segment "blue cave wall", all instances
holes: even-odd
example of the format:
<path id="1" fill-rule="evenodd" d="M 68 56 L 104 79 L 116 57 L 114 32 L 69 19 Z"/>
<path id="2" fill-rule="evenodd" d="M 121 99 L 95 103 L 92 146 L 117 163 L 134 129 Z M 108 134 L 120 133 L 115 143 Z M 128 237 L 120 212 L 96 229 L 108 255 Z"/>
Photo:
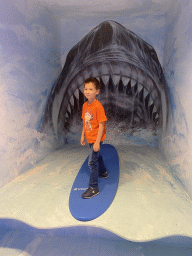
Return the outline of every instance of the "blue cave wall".
<path id="1" fill-rule="evenodd" d="M 166 16 L 166 34 L 164 55 L 163 62 L 163 66 L 164 72 L 169 89 L 172 115 L 172 122 L 162 138 L 160 147 L 172 167 L 173 172 L 180 180 L 190 194 L 192 196 L 192 175 L 191 171 L 192 167 L 191 156 L 192 150 L 191 143 L 192 139 L 191 135 L 192 127 L 192 120 L 190 110 L 192 106 L 191 99 L 192 84 L 191 81 L 191 59 L 192 45 L 191 41 L 192 37 L 192 3 L 189 1 L 179 1 L 178 4 L 172 4 L 169 11 Z"/>
<path id="2" fill-rule="evenodd" d="M 51 89 L 61 70 L 61 53 L 60 36 L 57 22 L 50 10 L 38 3 L 30 4 L 25 4 L 21 2 L 7 1 L 1 1 L 0 14 L 1 30 L 0 34 L 1 50 L 1 62 L 0 77 L 1 81 L 0 92 L 1 125 L 0 132 L 1 141 L 0 156 L 1 160 L 0 175 L 0 185 L 2 186 L 20 174 L 45 156 L 54 146 L 52 142 L 42 145 L 41 140 L 42 135 L 39 132 L 41 121 L 48 96 L 49 96 Z"/>

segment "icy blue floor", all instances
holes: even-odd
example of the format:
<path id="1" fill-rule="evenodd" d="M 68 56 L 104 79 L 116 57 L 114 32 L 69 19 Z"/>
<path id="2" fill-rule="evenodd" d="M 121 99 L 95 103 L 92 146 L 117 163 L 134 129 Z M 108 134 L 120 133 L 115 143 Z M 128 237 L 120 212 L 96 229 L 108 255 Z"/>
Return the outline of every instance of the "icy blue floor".
<path id="1" fill-rule="evenodd" d="M 170 169 L 159 150 L 154 148 L 122 145 L 116 146 L 120 160 L 120 177 L 118 191 L 110 208 L 101 216 L 93 221 L 85 222 L 77 221 L 71 216 L 68 205 L 69 195 L 73 182 L 79 169 L 88 153 L 88 148 L 75 145 L 67 145 L 65 149 L 59 150 L 54 152 L 28 171 L 0 189 L 0 225 L 1 229 L 0 238 L 0 255 L 82 255 L 123 255 L 166 256 L 192 255 L 192 200 L 171 173 Z"/>
<path id="2" fill-rule="evenodd" d="M 100 255 L 116 255 L 121 256 L 125 255 L 136 256 L 185 256 L 190 256 L 192 252 L 191 246 L 192 242 L 191 238 L 175 236 L 148 242 L 134 242 L 123 239 L 107 231 L 98 228 L 90 227 L 77 227 L 71 228 L 49 229 L 45 229 L 45 230 L 33 228 L 23 223 L 11 220 L 1 220 L 1 238 L 0 243 L 1 247 L 0 251 L 0 255 L 36 255 L 41 256 L 48 255 L 46 256 L 61 255 L 73 255 L 86 256 L 91 255 L 95 256 Z M 9 224 L 12 228 L 8 227 Z"/>

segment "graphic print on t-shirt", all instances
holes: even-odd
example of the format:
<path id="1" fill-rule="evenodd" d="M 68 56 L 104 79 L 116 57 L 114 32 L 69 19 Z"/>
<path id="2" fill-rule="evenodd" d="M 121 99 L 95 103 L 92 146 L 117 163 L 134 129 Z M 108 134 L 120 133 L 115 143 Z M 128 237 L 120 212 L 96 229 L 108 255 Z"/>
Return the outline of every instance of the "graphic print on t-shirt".
<path id="1" fill-rule="evenodd" d="M 91 122 L 94 118 L 93 114 L 92 114 L 91 110 L 87 111 L 86 109 L 85 114 L 85 129 L 88 131 L 92 130 L 92 127 Z"/>

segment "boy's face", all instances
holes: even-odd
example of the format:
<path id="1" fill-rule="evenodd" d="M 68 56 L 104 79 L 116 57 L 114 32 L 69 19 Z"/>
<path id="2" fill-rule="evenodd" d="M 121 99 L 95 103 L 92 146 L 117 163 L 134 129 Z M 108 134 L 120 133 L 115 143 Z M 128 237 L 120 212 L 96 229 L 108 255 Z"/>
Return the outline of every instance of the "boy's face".
<path id="1" fill-rule="evenodd" d="M 86 98 L 87 98 L 90 103 L 91 101 L 91 103 L 95 100 L 96 96 L 97 95 L 99 94 L 99 90 L 96 90 L 96 89 L 93 83 L 91 81 L 90 83 L 86 83 L 84 87 L 84 94 Z"/>

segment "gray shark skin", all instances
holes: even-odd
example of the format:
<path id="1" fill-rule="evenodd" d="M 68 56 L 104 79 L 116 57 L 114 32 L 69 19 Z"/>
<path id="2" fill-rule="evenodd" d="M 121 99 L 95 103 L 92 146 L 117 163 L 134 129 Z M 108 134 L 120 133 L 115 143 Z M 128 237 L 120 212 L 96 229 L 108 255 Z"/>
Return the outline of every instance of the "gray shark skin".
<path id="1" fill-rule="evenodd" d="M 57 135 L 66 132 L 67 128 L 74 113 L 81 112 L 81 108 L 84 101 L 83 90 L 84 88 L 83 83 L 86 78 L 91 77 L 96 77 L 100 80 L 101 84 L 99 99 L 107 110 L 107 113 L 113 117 L 115 112 L 124 113 L 122 118 L 126 119 L 126 115 L 130 122 L 140 125 L 143 123 L 147 124 L 152 124 L 156 128 L 162 127 L 165 131 L 168 120 L 168 93 L 162 69 L 155 51 L 151 46 L 135 34 L 116 22 L 112 21 L 105 21 L 92 30 L 79 42 L 68 53 L 64 67 L 49 97 L 42 124 L 42 131 L 47 132 L 51 129 Z"/>

